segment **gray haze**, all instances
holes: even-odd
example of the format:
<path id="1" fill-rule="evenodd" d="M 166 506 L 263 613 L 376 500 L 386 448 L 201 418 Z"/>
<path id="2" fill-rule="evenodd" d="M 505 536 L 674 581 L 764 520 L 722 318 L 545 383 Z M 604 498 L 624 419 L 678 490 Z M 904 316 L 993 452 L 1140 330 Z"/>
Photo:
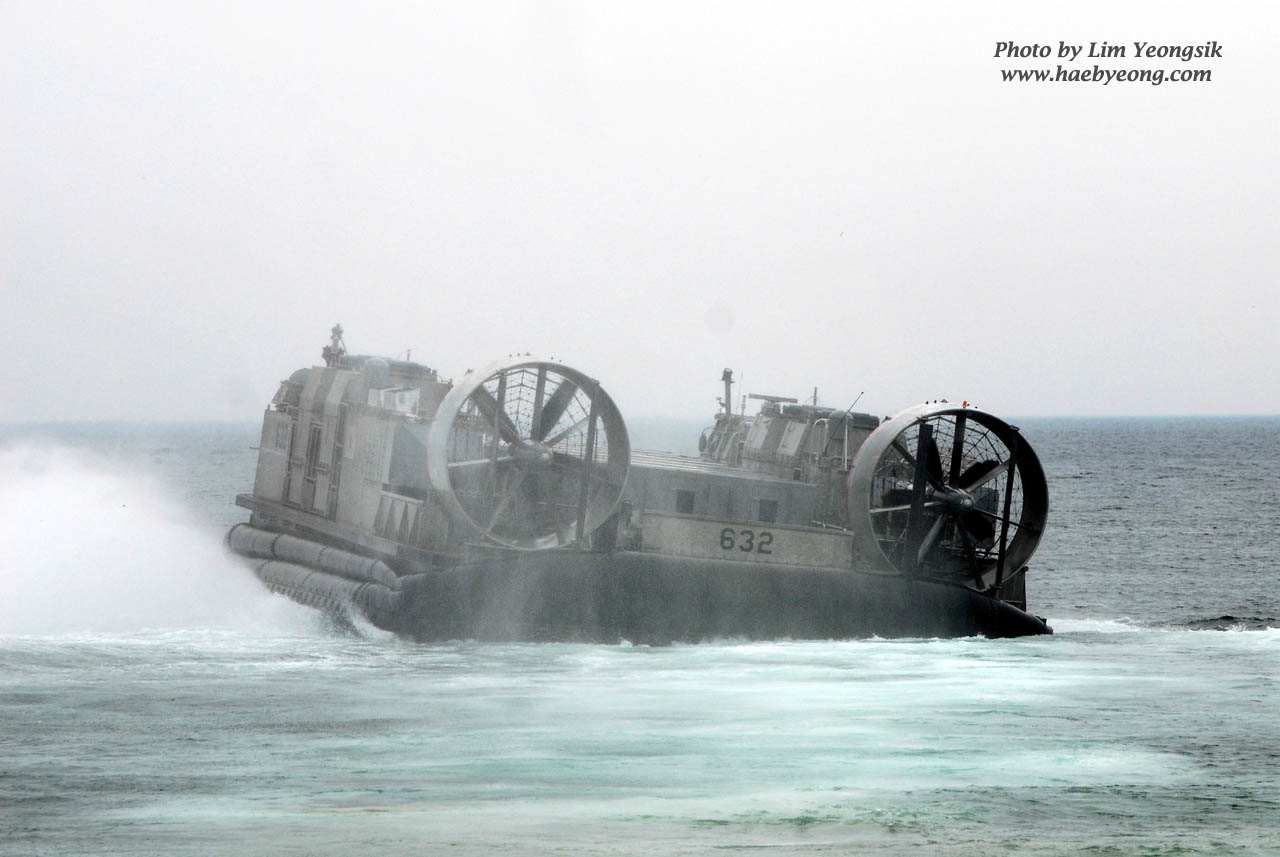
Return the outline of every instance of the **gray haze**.
<path id="1" fill-rule="evenodd" d="M 0 419 L 254 418 L 290 371 L 317 361 L 331 324 L 342 322 L 351 351 L 411 355 L 450 376 L 515 351 L 558 356 L 599 377 L 627 415 L 709 416 L 723 367 L 735 367 L 749 391 L 820 398 L 886 412 L 928 398 L 967 399 L 1004 414 L 1258 413 L 1280 411 L 1279 308 L 1277 30 L 1261 4 L 1151 3 L 658 3 L 645 3 L 199 4 L 7 2 L 0 6 L 0 282 L 9 367 L 0 381 Z M 994 60 L 995 42 L 1222 42 L 1223 59 L 1110 62 L 1111 67 L 1209 67 L 1210 84 L 1015 84 L 1000 82 L 1001 67 L 1053 67 L 1059 60 Z"/>

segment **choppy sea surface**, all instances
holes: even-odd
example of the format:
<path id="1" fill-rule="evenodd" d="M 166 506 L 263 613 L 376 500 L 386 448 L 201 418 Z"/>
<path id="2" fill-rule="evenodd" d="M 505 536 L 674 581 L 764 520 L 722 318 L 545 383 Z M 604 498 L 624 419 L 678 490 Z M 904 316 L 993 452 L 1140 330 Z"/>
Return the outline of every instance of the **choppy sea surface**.
<path id="1" fill-rule="evenodd" d="M 1027 590 L 1032 611 L 1049 617 L 1055 636 L 1013 640 L 724 641 L 671 647 L 406 643 L 369 628 L 341 629 L 266 590 L 221 548 L 224 530 L 245 517 L 230 499 L 251 486 L 258 427 L 245 424 L 94 424 L 0 427 L 0 855 L 723 854 L 1280 855 L 1280 418 L 1024 419 L 1022 429 L 1044 462 L 1051 489 L 1051 526 L 1033 562 Z"/>

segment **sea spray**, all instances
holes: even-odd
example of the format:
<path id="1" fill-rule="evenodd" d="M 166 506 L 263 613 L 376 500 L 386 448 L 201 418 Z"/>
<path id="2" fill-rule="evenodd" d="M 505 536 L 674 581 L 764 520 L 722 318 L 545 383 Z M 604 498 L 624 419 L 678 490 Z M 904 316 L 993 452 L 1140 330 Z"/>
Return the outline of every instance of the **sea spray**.
<path id="1" fill-rule="evenodd" d="M 160 628 L 250 628 L 291 623 L 296 627 L 315 624 L 312 613 L 269 593 L 173 495 L 163 482 L 147 472 L 130 469 L 99 454 L 49 443 L 27 443 L 0 448 L 0 563 L 0 634 L 51 634 L 82 631 L 121 632 Z"/>

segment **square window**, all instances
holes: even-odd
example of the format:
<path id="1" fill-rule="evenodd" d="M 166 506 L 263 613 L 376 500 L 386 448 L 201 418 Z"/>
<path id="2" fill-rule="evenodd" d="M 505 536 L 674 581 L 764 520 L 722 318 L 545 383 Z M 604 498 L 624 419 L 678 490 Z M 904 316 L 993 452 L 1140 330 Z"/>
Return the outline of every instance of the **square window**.
<path id="1" fill-rule="evenodd" d="M 695 496 L 695 492 L 691 490 L 677 490 L 676 495 L 676 512 L 683 514 L 693 514 L 694 510 Z"/>
<path id="2" fill-rule="evenodd" d="M 758 499 L 758 512 L 757 521 L 773 523 L 777 521 L 778 501 L 771 499 Z"/>

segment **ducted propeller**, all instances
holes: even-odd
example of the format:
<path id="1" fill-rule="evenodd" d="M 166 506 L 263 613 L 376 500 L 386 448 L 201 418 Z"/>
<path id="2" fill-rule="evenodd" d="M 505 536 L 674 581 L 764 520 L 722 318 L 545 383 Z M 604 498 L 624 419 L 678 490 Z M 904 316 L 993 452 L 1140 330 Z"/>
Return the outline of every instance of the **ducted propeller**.
<path id="1" fill-rule="evenodd" d="M 449 393 L 440 405 L 428 438 L 428 473 L 437 497 L 468 538 L 488 544 L 527 550 L 554 548 L 580 542 L 612 515 L 620 501 L 629 467 L 629 439 L 617 406 L 594 379 L 568 366 L 549 361 L 516 360 L 469 373 Z"/>
<path id="2" fill-rule="evenodd" d="M 909 410 L 880 426 L 861 447 L 849 479 L 849 505 L 856 544 L 865 557 L 904 573 L 970 581 L 981 590 L 998 584 L 1005 574 L 1020 568 L 1033 553 L 1044 527 L 1048 504 L 1044 475 L 1035 454 L 1016 428 L 984 412 L 945 405 L 928 405 Z"/>

